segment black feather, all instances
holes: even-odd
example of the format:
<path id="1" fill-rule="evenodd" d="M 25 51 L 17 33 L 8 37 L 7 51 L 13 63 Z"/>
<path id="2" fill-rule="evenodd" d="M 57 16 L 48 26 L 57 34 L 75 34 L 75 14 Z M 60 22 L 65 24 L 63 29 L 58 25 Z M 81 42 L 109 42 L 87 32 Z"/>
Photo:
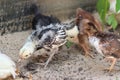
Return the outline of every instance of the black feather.
<path id="1" fill-rule="evenodd" d="M 40 28 L 42 26 L 46 26 L 51 24 L 60 23 L 60 20 L 55 17 L 51 16 L 46 16 L 40 13 L 37 6 L 34 4 L 29 8 L 31 8 L 31 12 L 32 10 L 35 16 L 32 21 L 32 29 L 35 30 L 37 29 L 36 25 L 40 25 Z"/>
<path id="2" fill-rule="evenodd" d="M 30 7 L 31 13 L 34 13 L 32 14 L 36 15 L 40 13 L 38 8 L 36 4 L 32 4 Z"/>

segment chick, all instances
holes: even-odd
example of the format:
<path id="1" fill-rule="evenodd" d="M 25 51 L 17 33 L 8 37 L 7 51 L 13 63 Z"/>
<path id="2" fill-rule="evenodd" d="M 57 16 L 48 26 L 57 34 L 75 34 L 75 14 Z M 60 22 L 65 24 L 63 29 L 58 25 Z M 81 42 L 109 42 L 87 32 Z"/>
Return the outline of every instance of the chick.
<path id="1" fill-rule="evenodd" d="M 112 33 L 101 32 L 97 30 L 97 29 L 94 24 L 89 21 L 88 19 L 84 19 L 83 21 L 82 19 L 80 30 L 81 34 L 86 34 L 90 44 L 95 48 L 98 52 L 99 53 L 106 58 L 111 60 L 112 62 L 111 66 L 107 69 L 110 71 L 112 70 L 118 58 L 119 60 L 120 56 L 120 36 L 116 35 Z"/>
<path id="2" fill-rule="evenodd" d="M 64 26 L 63 28 L 64 28 L 67 36 L 67 40 L 68 40 L 76 44 L 79 44 L 78 37 L 79 32 L 78 27 L 75 23 L 76 18 L 74 18 L 68 21 L 66 21 L 60 24 Z"/>
<path id="3" fill-rule="evenodd" d="M 81 20 L 85 19 L 89 20 L 91 23 L 95 25 L 95 27 L 98 31 L 102 31 L 102 28 L 100 22 L 92 16 L 93 15 L 88 12 L 80 8 L 79 7 L 76 11 L 76 24 L 78 27 L 79 32 L 80 32 L 80 28 L 85 26 L 81 26 L 81 22 L 84 22 Z M 79 44 L 83 49 L 85 53 L 86 56 L 88 56 L 88 55 L 92 57 L 92 58 L 94 57 L 90 54 L 89 54 L 91 49 L 90 48 L 88 44 L 88 41 L 87 36 L 88 35 L 84 34 L 79 33 L 77 37 L 78 37 Z M 89 27 L 90 27 L 90 26 L 89 25 Z"/>
<path id="4" fill-rule="evenodd" d="M 98 31 L 102 31 L 101 23 L 93 16 L 92 15 L 92 14 L 80 8 L 79 7 L 76 11 L 76 25 L 79 26 L 80 25 L 80 21 L 83 19 L 88 19 L 88 20 L 92 22 L 90 23 L 93 23 L 98 30 Z"/>
<path id="5" fill-rule="evenodd" d="M 66 43 L 66 34 L 65 30 L 61 27 L 61 24 L 59 27 L 59 24 L 50 24 L 52 25 L 48 25 L 47 27 L 44 26 L 32 32 L 32 33 L 28 38 L 26 42 L 22 48 L 21 49 L 19 54 L 21 59 L 26 59 L 30 57 L 35 51 L 42 49 L 49 50 L 51 54 L 50 55 L 50 56 L 46 62 L 45 65 L 44 69 L 45 67 L 46 69 L 46 65 L 47 66 L 49 62 L 52 58 L 56 52 L 57 52 L 59 47 Z"/>
<path id="6" fill-rule="evenodd" d="M 63 22 L 62 22 L 57 18 L 53 16 L 47 16 L 40 13 L 39 9 L 36 4 L 32 4 L 34 5 L 31 5 L 31 10 L 34 14 L 34 17 L 32 21 L 32 29 L 35 30 L 36 30 L 44 26 L 45 27 L 46 27 L 52 24 L 58 24 L 66 26 L 65 28 L 64 26 L 67 36 L 68 34 L 67 39 L 70 41 L 76 43 L 78 43 L 77 35 L 79 32 L 77 26 L 75 26 L 75 19 L 77 18 L 74 18 L 74 19 Z"/>
<path id="7" fill-rule="evenodd" d="M 33 17 L 32 26 L 33 31 L 32 33 L 28 38 L 26 42 L 22 48 L 21 47 L 20 52 L 19 54 L 21 59 L 25 59 L 30 57 L 35 51 L 40 50 L 42 54 L 43 53 L 50 50 L 51 54 L 52 53 L 51 55 L 52 57 L 58 49 L 58 47 L 62 46 L 66 41 L 66 39 L 70 39 L 71 41 L 71 37 L 77 36 L 77 35 L 79 32 L 77 26 L 73 26 L 75 25 L 75 19 L 72 20 L 68 22 L 62 23 L 56 18 L 48 16 L 46 16 L 40 13 L 37 6 L 35 4 L 31 6 L 32 9 L 35 15 L 34 19 Z M 51 57 L 50 57 L 46 63 L 45 68 L 51 59 Z"/>
<path id="8" fill-rule="evenodd" d="M 0 52 L 0 78 L 1 80 L 4 79 L 9 78 L 7 77 L 12 76 L 14 79 L 16 75 L 16 67 L 15 62 L 11 60 L 11 58 L 4 54 Z"/>

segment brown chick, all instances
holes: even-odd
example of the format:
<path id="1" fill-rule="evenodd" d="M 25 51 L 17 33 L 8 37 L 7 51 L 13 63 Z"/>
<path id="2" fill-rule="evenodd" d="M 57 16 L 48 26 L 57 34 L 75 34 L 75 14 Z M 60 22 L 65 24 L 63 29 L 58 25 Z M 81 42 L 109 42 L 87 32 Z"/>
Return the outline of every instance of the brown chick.
<path id="1" fill-rule="evenodd" d="M 94 26 L 95 25 L 91 23 L 88 19 L 83 19 L 81 23 L 82 23 L 80 27 L 80 30 L 81 34 L 86 34 L 90 44 L 95 48 L 98 52 L 99 53 L 106 58 L 111 60 L 112 62 L 111 66 L 109 66 L 111 67 L 107 69 L 109 70 L 110 72 L 113 68 L 118 58 L 120 58 L 120 36 L 110 33 L 101 32 L 97 30 L 98 29 Z"/>
<path id="2" fill-rule="evenodd" d="M 76 11 L 76 25 L 79 26 L 80 25 L 80 21 L 83 19 L 87 19 L 92 23 L 93 23 L 98 30 L 98 31 L 102 31 L 101 23 L 96 19 L 94 19 L 96 18 L 92 16 L 92 14 L 80 8 L 79 7 Z"/>
<path id="3" fill-rule="evenodd" d="M 79 28 L 80 26 L 81 28 L 80 23 L 81 25 L 81 21 L 84 22 L 82 21 L 83 19 L 87 19 L 93 24 L 94 24 L 98 31 L 102 31 L 102 28 L 100 22 L 92 16 L 93 15 L 88 12 L 80 8 L 79 7 L 76 11 L 76 24 L 78 27 L 79 31 L 80 29 Z M 86 35 L 87 34 L 80 34 L 79 32 L 78 36 L 79 44 L 83 49 L 85 53 L 86 57 L 88 55 L 92 57 L 93 57 L 90 53 L 89 55 L 90 51 L 90 47 L 88 45 L 88 41 Z M 83 25 L 82 28 L 83 27 L 84 27 Z"/>

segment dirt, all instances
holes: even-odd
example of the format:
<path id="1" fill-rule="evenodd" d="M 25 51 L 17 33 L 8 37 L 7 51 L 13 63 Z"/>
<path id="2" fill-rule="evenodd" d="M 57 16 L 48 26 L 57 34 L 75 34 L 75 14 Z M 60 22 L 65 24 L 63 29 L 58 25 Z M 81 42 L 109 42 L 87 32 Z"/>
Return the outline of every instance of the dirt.
<path id="1" fill-rule="evenodd" d="M 115 70 L 111 72 L 108 72 L 103 69 L 110 67 L 110 63 L 106 61 L 103 57 L 95 52 L 95 50 L 94 50 L 90 53 L 95 56 L 95 59 L 89 58 L 91 57 L 86 57 L 83 55 L 83 51 L 80 49 L 76 48 L 76 45 L 73 45 L 72 47 L 68 49 L 64 46 L 62 47 L 58 53 L 58 54 L 55 55 L 53 59 L 49 64 L 46 69 L 41 65 L 35 63 L 38 63 L 42 60 L 33 60 L 33 57 L 29 58 L 30 59 L 25 60 L 18 66 L 21 72 L 21 76 L 23 79 L 24 80 L 28 80 L 28 79 L 29 74 L 33 74 L 32 75 L 33 80 L 120 80 L 120 62 L 118 61 L 114 68 Z M 16 63 L 19 57 L 19 55 L 18 54 L 20 49 L 23 45 L 24 44 L 27 37 L 31 32 L 31 30 L 27 31 L 19 32 L 3 35 L 4 36 L 0 36 L 0 50 L 1 52 L 6 54 L 10 57 L 11 57 Z M 40 51 L 38 51 L 33 54 L 35 55 L 40 53 Z"/>

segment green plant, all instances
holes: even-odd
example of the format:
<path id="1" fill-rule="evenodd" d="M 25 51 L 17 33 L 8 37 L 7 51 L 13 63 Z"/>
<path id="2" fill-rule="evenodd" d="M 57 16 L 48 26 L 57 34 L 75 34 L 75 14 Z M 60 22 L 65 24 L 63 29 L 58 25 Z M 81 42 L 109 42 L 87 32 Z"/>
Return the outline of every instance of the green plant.
<path id="1" fill-rule="evenodd" d="M 73 43 L 69 41 L 66 42 L 66 47 L 69 48 L 73 45 Z"/>
<path id="2" fill-rule="evenodd" d="M 116 11 L 117 13 L 120 9 L 120 5 L 119 7 L 120 3 L 120 0 L 116 0 Z"/>
<path id="3" fill-rule="evenodd" d="M 109 9 L 110 4 L 108 0 L 98 0 L 97 5 L 97 10 L 100 16 L 101 20 L 105 23 L 105 18 L 107 13 Z"/>
<path id="4" fill-rule="evenodd" d="M 119 80 L 117 76 L 116 79 L 117 80 Z"/>
<path id="5" fill-rule="evenodd" d="M 107 22 L 106 20 L 107 24 L 111 25 L 114 30 L 115 30 L 118 24 L 118 23 L 115 17 L 115 14 L 110 14 L 109 16 L 108 14 Z"/>
<path id="6" fill-rule="evenodd" d="M 106 23 L 112 26 L 113 29 L 117 29 L 116 28 L 118 24 L 118 23 L 115 17 L 115 13 L 109 13 L 111 14 L 107 15 L 108 13 L 108 12 L 110 5 L 109 0 L 98 0 L 97 4 L 96 8 L 97 6 L 97 10 L 103 23 Z M 120 5 L 120 0 L 116 0 L 116 14 L 120 9 L 119 3 Z M 106 15 L 107 16 L 107 20 L 106 17 Z"/>

